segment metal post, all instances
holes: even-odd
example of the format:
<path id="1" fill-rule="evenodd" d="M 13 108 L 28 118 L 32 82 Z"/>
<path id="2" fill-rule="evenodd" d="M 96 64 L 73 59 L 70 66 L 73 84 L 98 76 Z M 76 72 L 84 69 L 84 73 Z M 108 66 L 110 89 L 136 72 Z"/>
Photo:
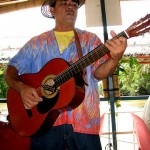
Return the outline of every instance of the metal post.
<path id="1" fill-rule="evenodd" d="M 112 76 L 110 76 L 108 77 L 109 89 L 110 89 L 109 92 L 110 105 L 111 109 L 111 114 L 112 126 L 112 130 L 113 136 L 112 134 L 113 138 L 113 149 L 116 150 L 117 150 L 117 143 L 116 132 L 116 128 L 115 113 L 115 109 L 114 105 L 115 101 L 115 97 L 113 89 L 114 89 L 113 84 L 113 80 Z M 104 41 L 106 42 L 108 39 L 107 24 L 106 14 L 105 7 L 105 0 L 100 0 L 101 4 L 101 5 L 102 21 L 104 33 Z"/>

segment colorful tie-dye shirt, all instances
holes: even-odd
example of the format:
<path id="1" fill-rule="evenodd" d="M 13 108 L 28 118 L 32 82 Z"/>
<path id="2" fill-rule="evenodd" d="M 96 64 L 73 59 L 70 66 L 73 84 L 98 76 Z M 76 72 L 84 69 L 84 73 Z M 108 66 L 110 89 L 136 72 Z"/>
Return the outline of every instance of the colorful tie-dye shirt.
<path id="1" fill-rule="evenodd" d="M 39 72 L 44 65 L 49 61 L 55 58 L 60 58 L 64 59 L 69 62 L 74 62 L 78 60 L 78 54 L 76 48 L 75 42 L 75 38 L 73 37 L 70 42 L 69 47 L 62 52 L 64 53 L 60 53 L 53 30 L 51 30 L 33 38 L 26 43 L 14 57 L 10 60 L 9 65 L 16 67 L 19 73 L 19 75 L 27 73 L 35 73 Z M 72 124 L 75 132 L 85 133 L 92 134 L 98 134 L 99 132 L 100 120 L 100 111 L 99 106 L 100 100 L 98 90 L 98 82 L 93 76 L 93 74 L 97 66 L 103 63 L 108 59 L 108 58 L 107 54 L 97 61 L 86 68 L 86 72 L 85 81 L 88 85 L 87 87 L 85 84 L 85 97 L 82 103 L 76 108 L 72 110 L 66 111 L 61 113 L 55 122 L 54 126 L 57 126 L 63 124 Z M 97 35 L 93 33 L 84 30 L 76 29 L 76 32 L 77 30 L 80 41 L 83 55 L 85 55 L 92 50 L 101 44 L 101 42 Z M 59 64 L 56 64 L 56 70 L 59 66 Z"/>

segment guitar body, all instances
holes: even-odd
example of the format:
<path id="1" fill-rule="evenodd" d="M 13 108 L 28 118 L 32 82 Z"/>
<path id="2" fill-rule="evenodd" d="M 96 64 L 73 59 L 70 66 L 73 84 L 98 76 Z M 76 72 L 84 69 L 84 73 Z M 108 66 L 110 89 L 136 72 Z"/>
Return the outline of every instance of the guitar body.
<path id="1" fill-rule="evenodd" d="M 40 135 L 46 132 L 55 122 L 59 114 L 60 110 L 63 111 L 70 109 L 73 109 L 80 105 L 84 98 L 85 94 L 84 83 L 82 79 L 74 77 L 71 78 L 60 86 L 56 92 L 52 93 L 49 94 L 49 92 L 45 90 L 45 92 L 41 86 L 43 83 L 47 83 L 51 79 L 69 67 L 69 63 L 64 60 L 59 58 L 57 58 L 48 62 L 38 73 L 32 74 L 24 74 L 20 76 L 20 79 L 26 84 L 39 90 L 38 91 L 39 96 L 43 98 L 43 101 L 41 102 L 30 110 L 26 110 L 19 95 L 16 91 L 11 88 L 8 90 L 7 101 L 8 108 L 10 121 L 12 125 L 12 126 L 16 133 L 22 136 L 35 136 Z"/>

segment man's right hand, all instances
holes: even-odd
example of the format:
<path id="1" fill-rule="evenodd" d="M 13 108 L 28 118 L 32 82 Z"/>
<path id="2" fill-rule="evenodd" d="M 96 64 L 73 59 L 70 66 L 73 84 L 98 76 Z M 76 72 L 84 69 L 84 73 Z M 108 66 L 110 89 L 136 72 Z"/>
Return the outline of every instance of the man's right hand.
<path id="1" fill-rule="evenodd" d="M 42 98 L 40 97 L 39 96 L 36 90 L 36 89 L 24 84 L 22 84 L 18 92 L 19 92 L 20 95 L 25 108 L 26 109 L 31 109 L 35 106 L 40 102 L 42 101 Z"/>
<path id="2" fill-rule="evenodd" d="M 40 97 L 39 96 L 36 90 L 36 89 L 33 88 L 27 85 L 26 85 L 22 82 L 21 82 L 19 78 L 17 69 L 15 67 L 8 65 L 6 70 L 5 73 L 5 78 L 8 85 L 10 87 L 17 91 L 20 95 L 25 108 L 26 109 L 30 109 L 32 108 L 40 102 L 42 101 L 42 98 Z"/>

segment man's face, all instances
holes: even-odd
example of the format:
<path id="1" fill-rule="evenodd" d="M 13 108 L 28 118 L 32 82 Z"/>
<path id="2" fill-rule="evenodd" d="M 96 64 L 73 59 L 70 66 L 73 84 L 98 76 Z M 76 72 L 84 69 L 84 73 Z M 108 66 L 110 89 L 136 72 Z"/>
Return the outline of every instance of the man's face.
<path id="1" fill-rule="evenodd" d="M 56 23 L 61 24 L 67 24 L 74 25 L 77 17 L 78 5 L 78 1 L 76 0 L 56 0 L 56 2 L 55 9 L 54 7 L 52 11 L 51 11 L 56 20 Z"/>

